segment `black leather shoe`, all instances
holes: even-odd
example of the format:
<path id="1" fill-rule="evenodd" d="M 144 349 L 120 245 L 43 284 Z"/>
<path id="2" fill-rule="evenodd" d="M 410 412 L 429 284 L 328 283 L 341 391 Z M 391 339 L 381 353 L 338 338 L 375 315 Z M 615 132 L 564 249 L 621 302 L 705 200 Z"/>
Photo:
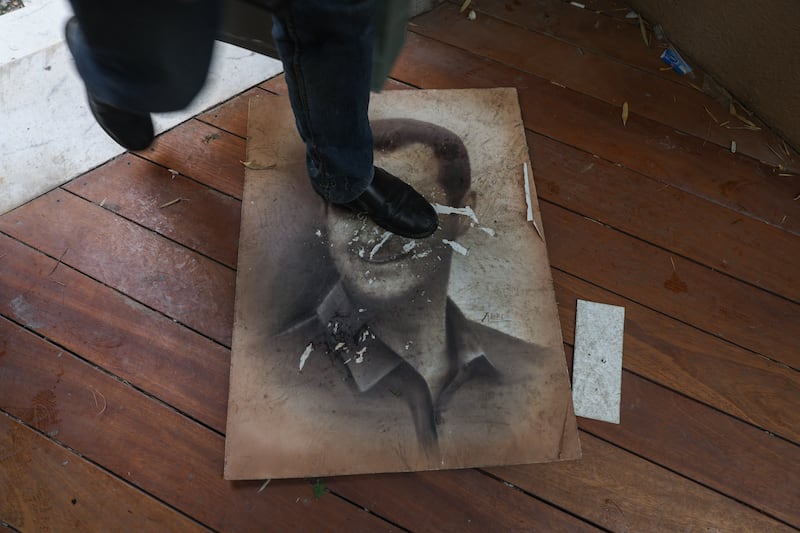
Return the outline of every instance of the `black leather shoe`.
<path id="1" fill-rule="evenodd" d="M 129 150 L 142 150 L 150 146 L 154 139 L 154 130 L 150 115 L 123 110 L 101 102 L 88 93 L 89 106 L 95 119 L 102 128 L 116 143 Z"/>
<path id="2" fill-rule="evenodd" d="M 357 213 L 368 215 L 376 224 L 393 233 L 410 238 L 423 238 L 432 235 L 438 227 L 438 217 L 432 205 L 420 194 L 409 185 L 382 169 L 375 167 L 374 177 L 372 182 L 369 186 L 361 195 L 351 202 L 341 205 Z"/>
<path id="3" fill-rule="evenodd" d="M 128 150 L 141 150 L 147 148 L 153 142 L 154 136 L 153 124 L 149 113 L 141 113 L 124 110 L 102 102 L 98 100 L 87 90 L 88 101 L 91 112 L 102 129 L 117 143 Z M 67 43 L 75 43 L 79 29 L 77 18 L 73 17 L 67 22 L 65 31 Z"/>

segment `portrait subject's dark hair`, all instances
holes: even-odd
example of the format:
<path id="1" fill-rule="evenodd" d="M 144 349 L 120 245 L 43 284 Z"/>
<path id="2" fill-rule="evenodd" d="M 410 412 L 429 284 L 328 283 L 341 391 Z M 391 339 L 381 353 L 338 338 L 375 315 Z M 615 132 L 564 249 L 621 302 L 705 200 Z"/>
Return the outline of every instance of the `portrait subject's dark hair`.
<path id="1" fill-rule="evenodd" d="M 436 179 L 446 192 L 449 204 L 458 207 L 463 206 L 463 201 L 471 185 L 471 172 L 468 152 L 461 138 L 453 132 L 443 127 L 427 122 L 404 118 L 402 119 L 386 119 L 373 121 L 372 126 L 375 150 L 390 152 L 409 145 L 419 143 L 431 148 L 438 162 L 438 175 Z"/>

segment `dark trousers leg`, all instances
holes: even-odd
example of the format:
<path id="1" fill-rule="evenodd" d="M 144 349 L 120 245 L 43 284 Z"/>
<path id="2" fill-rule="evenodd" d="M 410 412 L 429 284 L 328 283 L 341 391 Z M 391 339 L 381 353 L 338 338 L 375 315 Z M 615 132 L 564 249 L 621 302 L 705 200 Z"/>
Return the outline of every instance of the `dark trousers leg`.
<path id="1" fill-rule="evenodd" d="M 373 174 L 373 146 L 368 117 L 373 39 L 373 23 L 376 6 L 375 0 L 293 0 L 274 17 L 273 36 L 284 64 L 289 94 L 299 132 L 306 145 L 308 172 L 315 190 L 326 200 L 337 203 L 346 203 L 358 196 L 371 182 Z"/>
<path id="2" fill-rule="evenodd" d="M 221 11 L 220 0 L 70 0 L 81 30 L 68 44 L 75 59 L 77 68 L 88 89 L 97 100 L 122 109 L 139 112 L 162 112 L 178 110 L 186 107 L 201 89 L 206 79 Z"/>

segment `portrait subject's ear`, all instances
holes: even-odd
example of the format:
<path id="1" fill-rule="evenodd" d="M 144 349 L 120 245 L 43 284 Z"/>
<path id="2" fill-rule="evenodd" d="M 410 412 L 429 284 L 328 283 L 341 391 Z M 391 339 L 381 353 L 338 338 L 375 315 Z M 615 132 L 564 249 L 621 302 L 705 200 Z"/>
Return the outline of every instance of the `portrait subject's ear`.
<path id="1" fill-rule="evenodd" d="M 469 206 L 475 211 L 476 207 L 477 193 L 473 190 L 469 190 L 465 195 L 461 203 L 464 207 Z M 473 221 L 468 217 L 459 215 L 458 220 L 457 236 L 463 235 L 470 227 L 470 225 Z"/>

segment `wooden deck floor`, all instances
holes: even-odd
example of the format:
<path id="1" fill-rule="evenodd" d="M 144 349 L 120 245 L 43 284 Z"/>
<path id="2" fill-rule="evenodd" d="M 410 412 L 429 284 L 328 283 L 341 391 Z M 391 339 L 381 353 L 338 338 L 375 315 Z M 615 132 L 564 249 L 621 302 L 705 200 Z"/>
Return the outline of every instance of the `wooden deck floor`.
<path id="1" fill-rule="evenodd" d="M 626 306 L 626 326 L 621 425 L 580 420 L 584 458 L 576 462 L 428 473 L 324 479 L 314 492 L 313 480 L 231 483 L 222 480 L 224 426 L 248 99 L 284 92 L 282 78 L 272 79 L 160 136 L 151 150 L 120 157 L 0 218 L 0 525 L 21 530 L 191 530 L 260 531 L 316 530 L 759 531 L 796 530 L 800 525 L 800 194 L 799 162 L 770 131 L 749 131 L 727 108 L 692 86 L 702 84 L 663 70 L 658 49 L 645 47 L 637 21 L 624 21 L 625 7 L 613 0 L 584 0 L 585 10 L 558 0 L 479 0 L 476 21 L 467 21 L 453 1 L 415 19 L 392 88 L 518 87 L 539 194 L 567 351 L 571 353 L 576 298 Z M 620 118 L 623 101 L 631 108 L 626 126 Z"/>

